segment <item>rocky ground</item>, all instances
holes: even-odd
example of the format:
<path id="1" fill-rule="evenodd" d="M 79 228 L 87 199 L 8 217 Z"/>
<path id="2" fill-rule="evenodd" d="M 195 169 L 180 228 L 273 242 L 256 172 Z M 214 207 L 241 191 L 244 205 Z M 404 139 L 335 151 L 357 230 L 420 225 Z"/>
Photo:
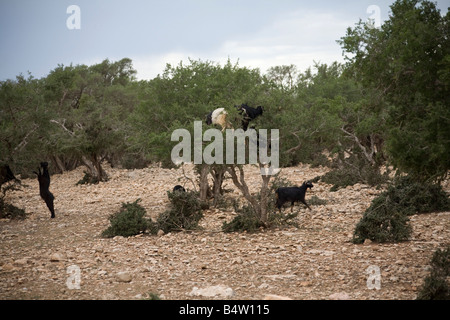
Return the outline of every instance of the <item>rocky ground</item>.
<path id="1" fill-rule="evenodd" d="M 176 184 L 184 184 L 187 189 L 194 189 L 187 177 L 195 179 L 192 167 L 187 166 L 183 169 L 171 170 L 151 167 L 140 170 L 106 169 L 111 178 L 108 182 L 92 185 L 75 185 L 83 176 L 83 168 L 59 175 L 53 175 L 50 189 L 55 195 L 56 219 L 50 219 L 50 213 L 39 195 L 37 179 L 24 179 L 22 190 L 9 193 L 6 200 L 27 211 L 27 219 L 18 221 L 0 220 L 0 299 L 146 299 L 153 293 L 164 299 L 263 299 L 276 295 L 297 299 L 415 299 L 419 288 L 428 274 L 430 258 L 436 249 L 449 244 L 450 212 L 415 215 L 411 217 L 413 235 L 410 241 L 394 244 L 368 243 L 357 245 L 350 242 L 355 225 L 372 200 L 380 191 L 360 184 L 334 192 L 329 192 L 330 186 L 319 182 L 306 195 L 307 202 L 314 195 L 328 202 L 324 205 L 314 205 L 311 212 L 300 205 L 294 208 L 300 211 L 298 219 L 299 227 L 253 233 L 221 233 L 222 222 L 231 220 L 235 214 L 232 210 L 206 209 L 201 224 L 203 231 L 171 233 L 159 236 L 141 235 L 129 238 L 117 237 L 108 240 L 99 236 L 109 225 L 108 217 L 121 207 L 122 202 L 131 202 L 140 197 L 148 215 L 155 217 L 166 209 L 168 200 L 166 192 Z M 296 185 L 325 173 L 326 169 L 301 166 L 283 169 L 281 175 Z M 261 183 L 257 168 L 249 166 L 245 168 L 249 184 L 255 191 Z M 231 180 L 226 180 L 226 188 L 235 189 L 228 197 L 240 197 Z"/>

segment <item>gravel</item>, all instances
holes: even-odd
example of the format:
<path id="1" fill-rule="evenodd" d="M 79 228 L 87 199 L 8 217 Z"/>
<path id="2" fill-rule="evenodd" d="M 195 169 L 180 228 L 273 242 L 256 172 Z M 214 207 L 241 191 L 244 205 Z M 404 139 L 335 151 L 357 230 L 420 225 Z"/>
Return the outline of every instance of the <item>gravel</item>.
<path id="1" fill-rule="evenodd" d="M 118 237 L 106 239 L 99 236 L 109 225 L 108 217 L 121 207 L 122 202 L 131 202 L 139 198 L 148 215 L 153 218 L 165 210 L 168 204 L 167 191 L 177 184 L 183 184 L 186 189 L 195 189 L 189 179 L 196 180 L 192 166 L 185 165 L 183 169 L 163 169 L 155 166 L 139 170 L 130 170 L 106 167 L 111 180 L 95 185 L 75 185 L 83 177 L 83 168 L 61 174 L 52 175 L 50 189 L 55 196 L 56 219 L 51 219 L 44 202 L 40 199 L 37 179 L 24 179 L 22 190 L 8 193 L 6 200 L 27 211 L 27 219 L 18 221 L 0 220 L 0 299 L 144 299 L 152 293 L 163 299 L 261 299 L 281 296 L 286 299 L 415 299 L 418 291 L 429 271 L 429 263 L 434 250 L 449 244 L 450 212 L 415 215 L 411 217 L 413 235 L 410 241 L 393 244 L 380 244 L 367 241 L 359 246 L 350 242 L 354 228 L 373 198 L 381 191 L 360 184 L 333 192 L 328 191 L 331 186 L 320 182 L 306 193 L 306 202 L 313 195 L 326 200 L 327 204 L 312 206 L 312 212 L 301 205 L 296 205 L 299 226 L 252 233 L 222 233 L 221 228 L 224 221 L 229 221 L 237 214 L 231 209 L 205 209 L 200 231 L 159 234 L 155 236 L 143 234 L 128 238 Z M 283 169 L 281 175 L 296 185 L 325 173 L 326 169 L 300 165 Z M 256 192 L 261 182 L 257 167 L 245 166 L 246 178 L 252 192 Z M 226 197 L 242 197 L 228 178 L 224 189 L 233 189 Z M 207 288 L 221 288 L 217 294 Z"/>

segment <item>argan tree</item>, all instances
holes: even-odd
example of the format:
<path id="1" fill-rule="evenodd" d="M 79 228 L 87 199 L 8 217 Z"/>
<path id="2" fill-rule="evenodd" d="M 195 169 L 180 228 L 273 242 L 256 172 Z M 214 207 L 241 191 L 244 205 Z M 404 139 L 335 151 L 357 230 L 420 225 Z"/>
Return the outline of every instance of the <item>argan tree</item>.
<path id="1" fill-rule="evenodd" d="M 365 87 L 375 89 L 388 103 L 386 122 L 387 122 L 386 147 L 391 163 L 401 170 L 412 175 L 418 180 L 427 180 L 438 181 L 444 178 L 450 168 L 450 110 L 449 106 L 450 68 L 450 33 L 449 29 L 450 13 L 443 15 L 433 2 L 416 0 L 399 0 L 390 6 L 392 12 L 388 20 L 378 29 L 361 21 L 353 28 L 348 28 L 347 33 L 339 42 L 346 53 L 348 71 Z"/>

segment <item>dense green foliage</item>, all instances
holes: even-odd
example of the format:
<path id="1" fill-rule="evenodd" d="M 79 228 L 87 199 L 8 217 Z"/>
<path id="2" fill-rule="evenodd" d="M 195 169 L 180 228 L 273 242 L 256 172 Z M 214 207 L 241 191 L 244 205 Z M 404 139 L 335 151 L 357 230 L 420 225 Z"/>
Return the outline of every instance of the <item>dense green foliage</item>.
<path id="1" fill-rule="evenodd" d="M 145 218 L 146 210 L 139 203 L 140 199 L 138 199 L 134 202 L 130 203 L 123 203 L 121 209 L 117 212 L 113 214 L 109 217 L 110 225 L 107 229 L 102 232 L 103 237 L 108 237 L 120 236 L 127 237 L 137 235 L 146 231 L 149 226 L 149 221 Z"/>
<path id="2" fill-rule="evenodd" d="M 280 129 L 280 163 L 281 167 L 295 165 L 299 162 L 330 166 L 333 170 L 321 180 L 333 184 L 335 190 L 359 182 L 373 186 L 388 182 L 388 174 L 380 175 L 380 168 L 394 166 L 399 172 L 408 174 L 412 189 L 401 189 L 403 200 L 395 200 L 393 205 L 377 205 L 385 210 L 380 214 L 366 213 L 358 230 L 364 227 L 371 234 L 366 222 L 383 229 L 380 241 L 395 241 L 408 238 L 407 217 L 402 203 L 413 201 L 410 194 L 425 195 L 427 190 L 437 189 L 450 170 L 450 76 L 449 11 L 443 16 L 432 1 L 398 0 L 391 7 L 391 17 L 379 28 L 360 21 L 339 40 L 347 60 L 346 64 L 333 63 L 327 64 L 314 63 L 313 67 L 301 72 L 293 65 L 274 66 L 264 73 L 229 61 L 223 65 L 211 61 L 191 60 L 174 65 L 168 64 L 161 74 L 150 80 L 137 81 L 131 59 L 125 58 L 115 62 L 107 60 L 95 65 L 58 66 L 41 79 L 20 75 L 16 78 L 0 82 L 0 163 L 8 163 L 15 173 L 27 178 L 41 161 L 49 161 L 52 172 L 62 172 L 84 164 L 87 173 L 81 182 L 100 182 L 109 179 L 103 167 L 103 161 L 129 168 L 140 168 L 154 161 L 168 167 L 172 166 L 171 151 L 178 142 L 170 140 L 174 130 L 183 128 L 193 133 L 195 120 L 202 121 L 203 133 L 209 128 L 204 121 L 207 114 L 218 107 L 226 108 L 233 128 L 241 127 L 241 119 L 234 106 L 246 103 L 251 106 L 263 106 L 264 114 L 251 124 L 258 129 Z M 249 194 L 243 180 L 241 190 L 248 201 L 253 210 L 265 226 L 270 220 L 266 213 L 273 209 L 265 179 L 259 198 Z M 207 174 L 213 175 L 215 205 L 220 197 L 222 178 L 225 171 L 236 174 L 235 184 L 239 182 L 234 167 L 198 167 L 204 174 L 199 180 L 207 181 Z M 419 204 L 435 202 L 430 210 L 443 210 L 449 206 L 445 201 L 439 202 L 432 198 L 416 200 L 410 212 L 423 211 Z M 208 189 L 200 187 L 201 201 L 205 200 Z M 354 237 L 360 240 L 366 237 L 376 239 L 377 235 L 361 235 Z M 267 205 L 264 211 L 256 205 L 258 201 Z M 399 229 L 402 236 L 393 236 L 389 233 Z M 183 222 L 173 222 L 181 228 L 187 228 Z"/>
<path id="3" fill-rule="evenodd" d="M 279 212 L 275 205 L 276 201 L 275 191 L 280 187 L 285 187 L 290 185 L 289 181 L 276 175 L 270 184 L 268 191 L 267 211 L 268 213 L 267 221 L 263 223 L 251 205 L 242 205 L 241 207 L 237 201 L 233 202 L 234 211 L 238 214 L 230 221 L 222 223 L 222 231 L 227 232 L 254 232 L 258 231 L 262 228 L 273 228 L 289 226 L 297 226 L 296 219 L 298 215 L 298 211 L 290 212 Z M 256 196 L 259 202 L 261 194 L 259 193 Z M 316 201 L 320 202 L 320 200 L 316 196 Z"/>
<path id="4" fill-rule="evenodd" d="M 409 224 L 409 217 L 400 212 L 390 210 L 386 205 L 382 205 L 375 210 L 366 210 L 366 211 L 361 219 L 357 224 L 353 236 L 353 242 L 357 244 L 362 243 L 367 239 L 380 243 L 389 242 L 398 242 L 408 240 L 410 237 L 412 230 L 411 226 Z"/>
<path id="5" fill-rule="evenodd" d="M 417 297 L 417 300 L 450 300 L 450 285 L 449 281 L 450 277 L 450 246 L 445 247 L 447 248 L 441 249 L 437 249 L 433 255 L 431 262 L 431 267 L 430 274 L 426 277 Z"/>
<path id="6" fill-rule="evenodd" d="M 5 203 L 4 197 L 0 197 L 0 219 L 8 218 L 9 219 L 25 219 L 26 215 L 26 214 L 25 210 L 17 207 L 13 205 L 6 202 Z"/>
<path id="7" fill-rule="evenodd" d="M 168 209 L 160 214 L 159 215 L 156 222 L 157 230 L 161 230 L 167 233 L 173 231 L 194 230 L 199 228 L 198 224 L 203 215 L 201 208 L 201 203 L 196 192 L 190 191 L 183 192 L 177 191 L 172 192 L 167 192 L 170 201 L 170 205 Z"/>
<path id="8" fill-rule="evenodd" d="M 224 222 L 222 225 L 222 232 L 255 232 L 259 230 L 264 227 L 264 225 L 259 218 L 255 213 L 252 207 L 248 205 L 245 205 L 241 208 L 237 208 L 237 214 L 232 220 L 228 222 Z"/>
<path id="9" fill-rule="evenodd" d="M 348 161 L 343 155 L 350 152 L 363 161 L 364 166 L 377 167 L 380 162 L 382 150 L 370 149 L 372 145 L 382 142 L 383 120 L 378 119 L 379 108 L 373 112 L 372 93 L 343 75 L 344 67 L 336 63 L 329 65 L 315 65 L 316 74 L 309 70 L 301 74 L 292 66 L 281 68 L 273 67 L 265 76 L 257 69 L 249 69 L 230 62 L 222 66 L 208 61 L 189 61 L 189 65 L 167 66 L 163 74 L 149 81 L 136 81 L 130 59 L 123 59 L 117 62 L 106 61 L 92 66 L 58 66 L 45 78 L 37 80 L 31 76 L 27 79 L 21 76 L 14 80 L 0 82 L 0 101 L 1 161 L 10 163 L 13 171 L 23 175 L 29 175 L 37 162 L 45 159 L 50 162 L 52 171 L 69 170 L 79 165 L 85 165 L 89 175 L 99 181 L 107 180 L 107 174 L 100 165 L 103 160 L 129 167 L 143 167 L 150 161 L 159 162 L 167 166 L 173 166 L 170 156 L 172 148 L 178 142 L 171 142 L 171 134 L 175 129 L 184 128 L 192 132 L 194 120 L 203 121 L 203 130 L 209 129 L 204 120 L 209 112 L 218 107 L 226 107 L 234 127 L 240 127 L 240 119 L 234 106 L 247 103 L 251 106 L 263 105 L 265 117 L 260 117 L 254 122 L 255 128 L 280 129 L 280 166 L 296 165 L 299 161 L 326 164 L 328 160 L 323 153 L 335 155 L 342 167 Z M 293 79 L 288 87 L 281 79 L 288 77 Z"/>
<path id="10" fill-rule="evenodd" d="M 159 214 L 155 222 L 150 218 L 145 217 L 147 211 L 139 204 L 140 198 L 131 203 L 123 203 L 121 209 L 109 217 L 110 225 L 107 229 L 102 232 L 102 236 L 108 238 L 116 236 L 120 236 L 127 237 L 137 235 L 146 232 L 156 235 L 160 229 L 165 233 L 184 230 L 193 230 L 199 228 L 198 224 L 203 215 L 201 208 L 201 203 L 196 192 L 189 191 L 187 192 L 168 192 L 170 204 L 167 210 Z"/>
<path id="11" fill-rule="evenodd" d="M 353 237 L 353 242 L 357 243 L 361 243 L 368 239 L 379 242 L 395 242 L 409 239 L 411 232 L 411 228 L 408 223 L 409 219 L 408 216 L 413 214 L 449 210 L 450 208 L 450 199 L 439 185 L 416 181 L 409 176 L 406 176 L 395 179 L 393 184 L 373 200 L 370 206 L 365 212 L 362 218 L 356 226 Z"/>
<path id="12" fill-rule="evenodd" d="M 449 12 L 442 16 L 433 1 L 399 0 L 392 5 L 390 19 L 383 24 L 380 29 L 373 28 L 360 21 L 355 28 L 349 28 L 346 36 L 339 41 L 348 55 L 348 70 L 364 87 L 375 88 L 390 105 L 385 111 L 387 128 L 386 147 L 391 163 L 400 169 L 409 173 L 419 180 L 439 180 L 446 176 L 450 167 L 450 111 L 449 104 L 450 41 Z"/>

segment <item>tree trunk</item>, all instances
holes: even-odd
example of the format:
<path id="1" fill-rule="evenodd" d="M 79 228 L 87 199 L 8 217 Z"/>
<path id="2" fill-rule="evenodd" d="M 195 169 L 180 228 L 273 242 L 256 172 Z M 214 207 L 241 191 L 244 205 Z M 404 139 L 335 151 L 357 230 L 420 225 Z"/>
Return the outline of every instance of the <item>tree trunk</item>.
<path id="1" fill-rule="evenodd" d="M 82 161 L 83 165 L 85 165 L 88 170 L 88 174 L 91 176 L 91 179 L 98 182 L 103 181 L 107 181 L 108 177 L 106 173 L 101 166 L 101 160 L 97 155 L 93 154 L 92 156 L 91 154 L 91 159 L 89 159 L 84 156 L 82 156 Z"/>
<path id="2" fill-rule="evenodd" d="M 61 174 L 62 173 L 67 170 L 65 166 L 63 161 L 61 160 L 59 156 L 53 155 L 55 156 L 51 156 L 51 159 L 53 163 L 55 168 L 57 169 L 56 172 Z"/>
<path id="3" fill-rule="evenodd" d="M 260 218 L 262 223 L 267 224 L 268 216 L 267 207 L 268 209 L 268 199 L 269 183 L 271 176 L 272 175 L 262 175 L 262 185 L 260 193 L 260 212 L 261 216 Z M 263 164 L 260 164 L 260 168 L 262 168 Z"/>
<path id="4" fill-rule="evenodd" d="M 235 185 L 242 193 L 245 199 L 250 203 L 258 217 L 261 218 L 261 208 L 256 198 L 251 195 L 249 191 L 248 187 L 245 181 L 245 177 L 243 168 L 241 166 L 232 165 L 228 167 L 227 166 L 227 171 L 230 173 L 232 180 Z M 235 169 L 238 168 L 239 170 L 239 178 L 237 175 Z"/>
<path id="5" fill-rule="evenodd" d="M 207 200 L 209 186 L 208 181 L 209 166 L 205 164 L 201 165 L 199 181 L 199 185 L 200 199 L 201 201 L 206 202 Z"/>
<path id="6" fill-rule="evenodd" d="M 245 177 L 243 167 L 234 165 L 227 167 L 227 171 L 230 173 L 232 180 L 235 185 L 242 193 L 246 200 L 250 203 L 253 208 L 255 213 L 258 217 L 263 225 L 267 227 L 268 217 L 268 213 L 267 211 L 269 183 L 271 175 L 262 175 L 262 185 L 260 191 L 260 201 L 258 202 L 257 198 L 256 198 L 250 194 L 248 187 L 245 181 Z M 239 178 L 236 172 L 236 166 L 239 170 Z M 264 168 L 264 165 L 260 163 L 260 168 Z"/>
<path id="7" fill-rule="evenodd" d="M 213 198 L 214 196 L 213 204 L 214 208 L 216 206 L 218 202 L 223 191 L 222 188 L 223 178 L 226 171 L 226 170 L 227 169 L 222 166 L 217 166 L 212 169 L 213 183 Z"/>

